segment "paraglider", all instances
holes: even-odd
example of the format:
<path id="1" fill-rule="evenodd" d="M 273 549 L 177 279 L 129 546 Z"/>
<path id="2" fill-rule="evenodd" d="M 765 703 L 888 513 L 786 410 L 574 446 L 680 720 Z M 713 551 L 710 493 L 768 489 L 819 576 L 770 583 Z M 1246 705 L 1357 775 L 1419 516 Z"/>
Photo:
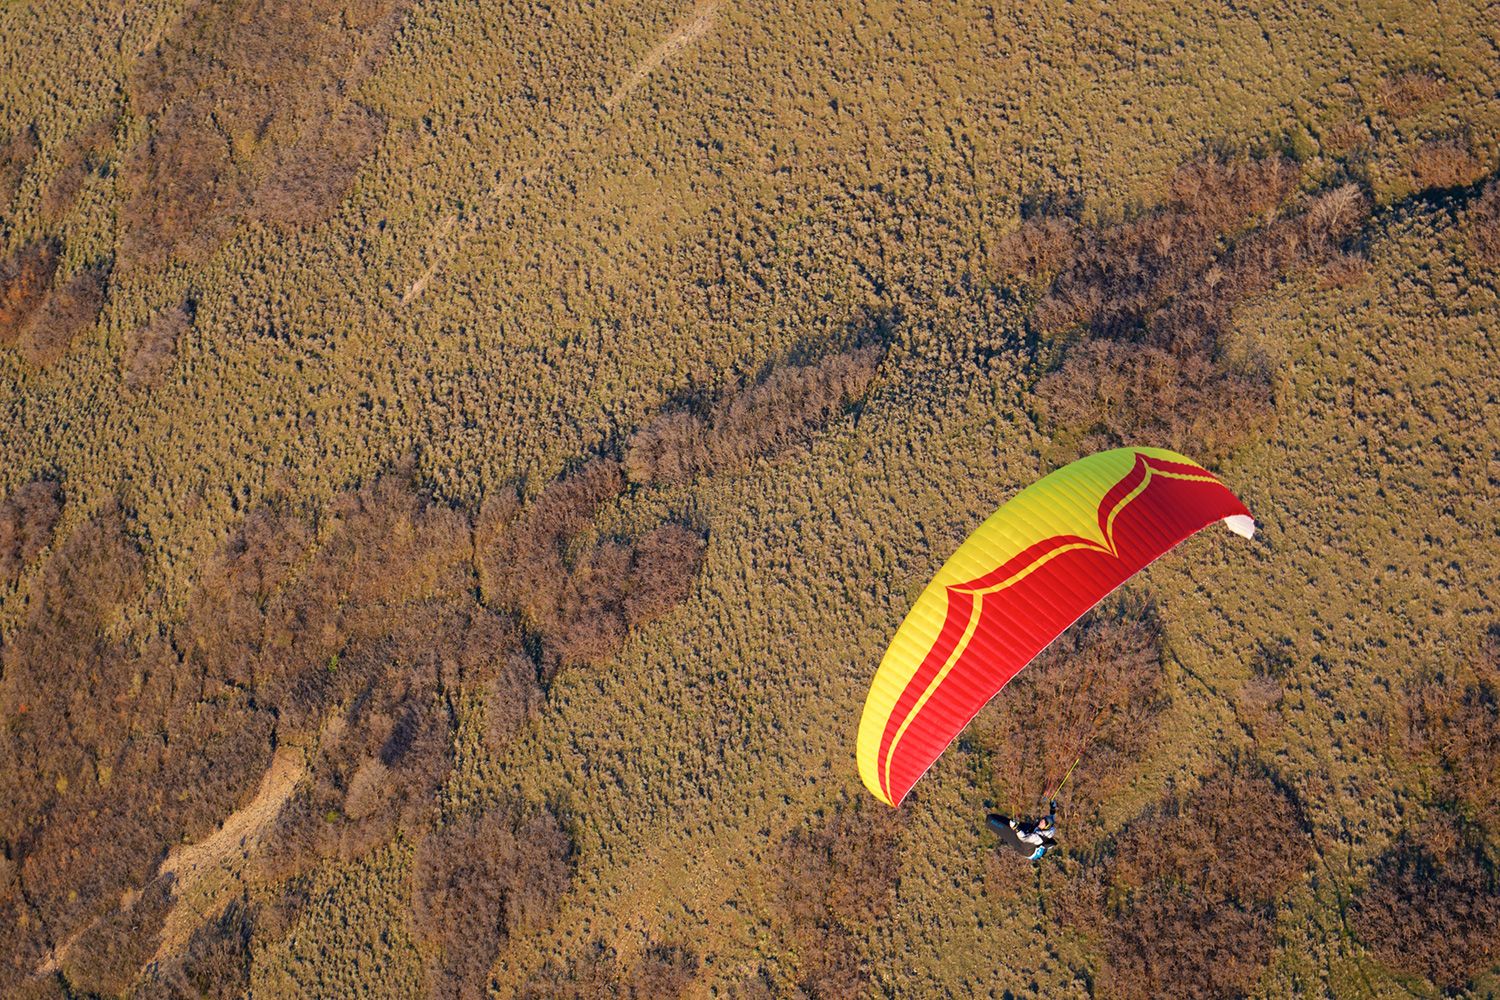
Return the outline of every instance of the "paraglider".
<path id="1" fill-rule="evenodd" d="M 999 836 L 1000 843 L 1033 861 L 1038 861 L 1057 845 L 1057 805 L 1054 799 L 1050 804 L 1049 814 L 1033 822 L 1015 819 L 992 813 L 987 816 L 987 826 Z"/>
<path id="2" fill-rule="evenodd" d="M 895 635 L 873 679 L 859 725 L 856 756 L 863 784 L 880 800 L 895 807 L 977 713 L 1054 638 L 1136 572 L 1192 534 L 1218 520 L 1246 539 L 1254 535 L 1254 522 L 1245 506 L 1210 472 L 1183 456 L 1161 448 L 1119 448 L 1079 459 L 1032 484 L 996 511 L 961 545 L 922 592 Z"/>

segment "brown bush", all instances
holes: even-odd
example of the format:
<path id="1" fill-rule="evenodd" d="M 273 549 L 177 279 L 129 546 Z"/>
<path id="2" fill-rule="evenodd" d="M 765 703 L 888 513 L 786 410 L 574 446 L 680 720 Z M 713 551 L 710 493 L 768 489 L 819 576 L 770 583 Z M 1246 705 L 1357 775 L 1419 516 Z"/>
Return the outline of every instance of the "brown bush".
<path id="1" fill-rule="evenodd" d="M 1417 190 L 1440 190 L 1463 187 L 1476 183 L 1491 172 L 1492 166 L 1480 158 L 1467 138 L 1450 136 L 1428 139 L 1409 154 L 1405 165 Z"/>
<path id="2" fill-rule="evenodd" d="M 61 971 L 71 990 L 94 995 L 123 996 L 154 954 L 160 942 L 160 930 L 174 902 L 167 880 L 158 880 L 148 885 L 138 898 L 117 908 L 89 927 L 66 952 L 62 962 Z"/>
<path id="3" fill-rule="evenodd" d="M 703 473 L 743 471 L 754 459 L 773 456 L 800 442 L 820 426 L 865 395 L 883 354 L 882 348 L 872 345 L 833 354 L 811 364 L 774 369 L 764 380 L 725 397 L 703 418 L 687 412 L 668 412 L 636 432 L 626 446 L 625 468 L 633 482 L 682 484 Z"/>
<path id="4" fill-rule="evenodd" d="M 1064 352 L 1059 367 L 1038 383 L 1035 406 L 1044 422 L 1083 450 L 1136 441 L 1163 444 L 1215 460 L 1271 417 L 1269 376 L 1251 360 L 1233 360 L 1227 345 L 1236 306 L 1294 270 L 1341 258 L 1344 245 L 1368 216 L 1369 202 L 1357 187 L 1347 184 L 1294 207 L 1289 203 L 1300 176 L 1289 159 L 1258 161 L 1204 161 L 1183 167 L 1174 177 L 1167 205 L 1124 224 L 1075 231 L 1068 242 L 1048 241 L 1071 250 L 1035 307 L 1035 324 L 1043 339 L 1078 337 L 1085 341 Z M 1038 231 L 1054 222 L 1032 221 L 1027 226 Z"/>
<path id="5" fill-rule="evenodd" d="M 176 105 L 158 122 L 153 132 L 125 159 L 120 177 L 126 194 L 121 213 L 121 261 L 128 267 L 158 265 L 172 256 L 191 262 L 205 260 L 231 232 L 238 207 L 244 203 L 250 180 L 234 161 L 229 144 L 213 123 L 211 101 L 195 100 Z"/>
<path id="6" fill-rule="evenodd" d="M 1334 256 L 1323 266 L 1320 277 L 1321 287 L 1330 289 L 1353 287 L 1363 282 L 1369 273 L 1369 259 L 1357 253 L 1341 253 Z"/>
<path id="7" fill-rule="evenodd" d="M 148 995 L 155 994 L 173 1000 L 231 1000 L 243 996 L 249 986 L 252 961 L 251 947 L 259 919 L 258 909 L 243 898 L 231 901 L 221 913 L 194 930 L 181 954 L 150 970 Z"/>
<path id="8" fill-rule="evenodd" d="M 490 968 L 509 938 L 534 932 L 548 920 L 569 884 L 571 844 L 555 817 L 545 811 L 524 817 L 509 809 L 495 808 L 481 815 L 464 818 L 427 836 L 417 850 L 413 876 L 414 925 L 418 935 L 437 958 L 429 982 L 431 994 L 442 997 L 481 997 L 487 995 Z"/>
<path id="9" fill-rule="evenodd" d="M 49 943 L 33 911 L 24 898 L 17 865 L 9 855 L 13 845 L 0 843 L 0 905 L 0 988 L 12 992 L 22 983 L 33 977 L 35 969 L 44 962 Z"/>
<path id="10" fill-rule="evenodd" d="M 664 1000 L 676 1000 L 687 996 L 695 981 L 699 964 L 695 952 L 689 946 L 678 944 L 660 944 L 649 947 L 630 972 L 623 995 L 627 997 L 651 998 L 658 997 Z"/>
<path id="11" fill-rule="evenodd" d="M 323 112 L 304 123 L 298 140 L 267 152 L 271 161 L 264 180 L 254 192 L 251 215 L 267 222 L 306 227 L 330 216 L 349 190 L 360 166 L 374 151 L 385 130 L 384 118 L 355 104 L 335 111 Z"/>
<path id="12" fill-rule="evenodd" d="M 43 238 L 32 242 L 18 249 L 0 264 L 0 346 L 10 346 L 18 340 L 32 315 L 41 307 L 60 260 L 61 246 L 55 239 Z"/>
<path id="13" fill-rule="evenodd" d="M 1445 94 L 1448 85 L 1441 75 L 1430 69 L 1412 68 L 1393 76 L 1382 79 L 1377 91 L 1378 102 L 1385 111 L 1398 119 L 1407 117 L 1438 100 Z"/>
<path id="14" fill-rule="evenodd" d="M 62 510 L 63 496 L 57 484 L 47 479 L 37 479 L 20 486 L 0 504 L 0 587 L 15 582 L 24 566 L 36 557 L 51 541 L 54 528 Z"/>
<path id="15" fill-rule="evenodd" d="M 1016 230 L 997 241 L 991 254 L 994 268 L 998 276 L 1014 281 L 1027 284 L 1044 280 L 1049 281 L 1067 266 L 1069 261 L 1080 251 L 1081 227 L 1070 219 L 1053 216 L 1040 216 L 1027 220 Z"/>
<path id="16" fill-rule="evenodd" d="M 1440 772 L 1435 781 L 1443 802 L 1457 805 L 1468 817 L 1492 834 L 1500 834 L 1500 624 L 1488 629 L 1466 671 L 1460 668 L 1413 682 L 1406 692 L 1406 751 L 1420 759 L 1432 759 Z"/>
<path id="17" fill-rule="evenodd" d="M 1038 383 L 1035 406 L 1040 417 L 1051 427 L 1076 437 L 1080 453 L 1131 443 L 1168 447 L 1210 461 L 1223 457 L 1249 435 L 1273 427 L 1274 413 L 1270 380 L 1261 374 L 1218 365 L 1202 355 L 1178 357 L 1163 348 L 1098 340 L 1071 349 L 1059 368 Z"/>
<path id="18" fill-rule="evenodd" d="M 1120 839 L 1111 862 L 1111 873 L 1116 886 L 1140 887 L 1156 882 L 1186 884 L 1208 898 L 1230 898 L 1246 904 L 1271 902 L 1300 877 L 1312 857 L 1308 826 L 1299 806 L 1254 764 L 1231 763 L 1210 776 L 1190 795 L 1169 797 L 1132 823 Z"/>
<path id="19" fill-rule="evenodd" d="M 458 691 L 484 692 L 490 745 L 499 746 L 530 717 L 541 697 L 536 665 L 524 651 L 516 623 L 476 603 L 471 523 L 395 473 L 336 497 L 318 534 L 298 512 L 273 506 L 254 511 L 205 571 L 183 619 L 169 635 L 110 637 L 123 604 L 140 595 L 144 562 L 112 508 L 66 538 L 33 583 L 27 618 L 1 651 L 0 707 L 13 722 L 0 732 L 0 792 L 8 803 L 0 843 L 25 887 L 30 931 L 14 942 L 18 954 L 33 956 L 53 939 L 87 927 L 136 927 L 121 894 L 150 883 L 168 846 L 205 837 L 250 797 L 269 763 L 274 735 L 307 740 L 309 775 L 277 818 L 259 862 L 262 877 L 285 879 L 325 858 L 361 855 L 401 830 L 414 838 L 432 822 L 438 789 L 451 768 Z M 597 591 L 621 621 L 641 622 L 679 601 L 702 553 L 699 536 L 666 525 L 648 534 L 637 548 L 604 542 L 566 565 L 565 593 Z M 506 833 L 492 816 L 463 836 L 497 846 L 491 871 L 507 935 L 532 925 L 555 892 L 566 849 L 551 818 L 514 823 Z M 592 522 L 591 497 L 618 491 L 624 478 L 606 468 L 602 491 L 577 482 L 562 485 L 507 522 L 507 541 L 565 558 L 570 534 Z M 27 512 L 46 498 L 32 488 L 12 499 L 11 551 L 39 550 Z M 465 919 L 428 892 L 431 913 Z M 446 984 L 472 980 L 462 962 Z M 102 966 L 84 977 L 102 984 L 108 977 Z M 148 927 L 131 944 L 148 947 Z"/>
<path id="20" fill-rule="evenodd" d="M 1298 220 L 1305 247 L 1304 251 L 1321 258 L 1336 252 L 1341 244 L 1357 232 L 1369 215 L 1371 208 L 1369 201 L 1356 184 L 1346 184 L 1321 193 L 1313 199 Z"/>
<path id="21" fill-rule="evenodd" d="M 1092 612 L 1067 631 L 1012 680 L 970 727 L 966 738 L 985 753 L 996 800 L 1010 808 L 1028 812 L 1077 760 L 1069 785 L 1066 809 L 1070 839 L 1084 836 L 1096 808 L 1132 776 L 1131 767 L 1153 740 L 1159 715 L 1167 706 L 1161 657 L 1160 622 L 1154 608 L 1139 598 L 1124 597 Z"/>
<path id="22" fill-rule="evenodd" d="M 404 14 L 405 4 L 396 0 L 352 4 L 331 0 L 289 5 L 258 0 L 231 8 L 207 1 L 190 4 L 181 20 L 135 68 L 126 85 L 137 112 L 154 118 L 154 131 L 128 160 L 123 176 L 129 194 L 123 215 L 123 257 L 128 264 L 153 264 L 169 256 L 198 261 L 213 251 L 239 221 L 252 218 L 301 226 L 326 217 L 343 198 L 359 164 L 372 150 L 385 125 L 378 115 L 350 101 L 347 96 L 378 63 Z"/>
<path id="23" fill-rule="evenodd" d="M 629 626 L 634 627 L 659 618 L 687 598 L 704 554 L 705 544 L 701 535 L 679 524 L 666 524 L 652 530 L 635 545 L 628 572 L 623 603 L 624 617 Z"/>
<path id="24" fill-rule="evenodd" d="M 137 934 L 144 942 L 155 929 L 119 901 L 127 890 L 150 885 L 169 845 L 203 838 L 249 798 L 268 762 L 273 720 L 241 698 L 225 704 L 191 702 L 168 707 L 162 716 L 152 714 L 152 698 L 143 706 L 107 702 L 112 691 L 91 685 L 70 700 L 65 743 L 73 743 L 83 766 L 63 775 L 69 782 L 56 782 L 43 821 L 27 830 L 21 839 L 28 896 L 45 925 L 62 941 L 97 918 L 118 923 L 120 935 Z M 141 668 L 117 654 L 94 661 L 104 668 L 121 670 L 124 688 Z M 135 731 L 127 712 L 131 707 L 144 714 L 142 731 Z M 172 734 L 164 744 L 161 732 Z M 159 664 L 148 667 L 156 675 Z"/>
<path id="25" fill-rule="evenodd" d="M 59 287 L 54 288 L 40 308 L 31 314 L 22 329 L 18 342 L 19 349 L 28 362 L 37 367 L 51 366 L 63 357 L 75 336 L 95 324 L 104 305 L 108 286 L 109 266 L 102 265 L 80 271 Z"/>
<path id="26" fill-rule="evenodd" d="M 662 414 L 634 433 L 627 443 L 624 463 L 631 481 L 645 483 L 687 483 L 709 466 L 706 420 L 696 415 L 682 410 Z"/>
<path id="27" fill-rule="evenodd" d="M 1131 894 L 1128 915 L 1118 916 L 1107 936 L 1108 995 L 1126 1000 L 1174 995 L 1223 998 L 1245 997 L 1254 988 L 1271 956 L 1274 918 L 1264 907 L 1245 911 L 1232 901 L 1211 899 L 1163 883 Z"/>
<path id="28" fill-rule="evenodd" d="M 194 311 L 191 302 L 184 302 L 178 305 L 166 308 L 154 315 L 151 320 L 128 336 L 124 360 L 124 382 L 127 389 L 137 391 L 158 384 L 174 362 L 180 343 L 192 324 Z"/>
<path id="29" fill-rule="evenodd" d="M 530 719 L 540 703 L 541 695 L 537 664 L 517 645 L 492 661 L 495 665 L 494 675 L 484 682 L 484 707 L 486 744 L 492 752 L 500 751 Z"/>
<path id="30" fill-rule="evenodd" d="M 480 581 L 487 604 L 519 609 L 529 620 L 540 623 L 555 619 L 569 572 L 565 550 L 568 542 L 590 524 L 600 505 L 623 492 L 624 478 L 617 461 L 595 458 L 573 473 L 554 480 L 523 510 L 516 495 L 507 491 L 487 499 L 478 528 Z"/>
<path id="31" fill-rule="evenodd" d="M 309 525 L 299 517 L 269 509 L 253 514 L 205 578 L 187 618 L 193 648 L 214 675 L 255 690 L 260 701 L 280 712 L 282 724 L 314 730 L 331 701 L 352 696 L 369 681 L 375 655 L 347 656 L 345 647 L 411 635 L 411 620 L 426 620 L 428 600 L 443 595 L 462 595 L 470 584 L 468 519 L 415 490 L 403 474 L 391 474 L 339 495 L 333 502 L 322 542 L 309 557 L 312 535 Z M 440 649 L 442 634 L 430 645 Z"/>
<path id="32" fill-rule="evenodd" d="M 452 766 L 455 692 L 465 686 L 485 692 L 489 738 L 498 745 L 529 718 L 541 696 L 535 666 L 524 654 L 515 624 L 474 602 L 469 523 L 464 515 L 431 500 L 398 471 L 335 498 L 321 541 L 315 543 L 309 523 L 290 512 L 269 507 L 253 512 L 209 569 L 189 610 L 184 629 L 194 663 L 211 679 L 252 692 L 257 704 L 276 713 L 281 730 L 317 735 L 308 778 L 276 820 L 270 848 L 258 859 L 264 876 L 285 879 L 328 857 L 353 857 L 384 842 L 399 829 L 413 836 L 428 824 L 436 793 Z"/>
<path id="33" fill-rule="evenodd" d="M 36 627 L 56 630 L 58 635 L 95 637 L 105 625 L 112 623 L 121 605 L 140 590 L 144 562 L 138 547 L 126 531 L 123 512 L 115 505 L 109 505 L 73 531 L 59 546 L 33 590 L 33 604 L 29 623 Z M 32 664 L 31 670 L 39 669 L 41 664 Z"/>
<path id="34" fill-rule="evenodd" d="M 492 606 L 516 610 L 544 642 L 544 675 L 561 666 L 604 662 L 620 653 L 629 629 L 660 616 L 686 598 L 703 556 L 702 536 L 680 525 L 659 526 L 633 545 L 609 539 L 578 552 L 576 538 L 591 522 L 600 505 L 624 492 L 625 482 L 621 463 L 599 457 L 548 485 L 532 503 L 524 507 L 509 493 L 488 499 L 476 533 L 481 585 L 485 601 Z"/>
<path id="35" fill-rule="evenodd" d="M 871 345 L 842 353 L 832 354 L 810 365 L 776 368 L 764 381 L 725 399 L 712 409 L 706 447 L 715 470 L 732 471 L 745 468 L 751 460 L 776 454 L 805 439 L 807 435 L 865 395 L 884 352 L 879 346 Z"/>
<path id="36" fill-rule="evenodd" d="M 1480 262 L 1493 265 L 1500 264 L 1500 181 L 1492 180 L 1485 188 L 1479 198 L 1473 202 L 1467 213 L 1469 245 Z"/>
<path id="37" fill-rule="evenodd" d="M 252 515 L 209 573 L 187 619 L 195 656 L 210 675 L 253 691 L 258 704 L 275 710 L 282 728 L 319 736 L 309 762 L 310 778 L 277 819 L 273 846 L 260 860 L 265 871 L 284 878 L 331 856 L 354 857 L 385 841 L 398 829 L 414 834 L 427 824 L 437 790 L 452 766 L 455 691 L 466 685 L 486 691 L 492 738 L 501 739 L 528 719 L 540 698 L 535 668 L 523 654 L 514 625 L 473 602 L 468 519 L 414 490 L 399 473 L 338 497 L 323 541 L 313 550 L 310 529 L 300 518 L 267 509 Z"/>
<path id="38" fill-rule="evenodd" d="M 20 188 L 23 176 L 40 149 L 34 127 L 27 126 L 8 136 L 0 144 L 0 215 L 9 213 Z"/>
<path id="39" fill-rule="evenodd" d="M 1470 979 L 1500 963 L 1500 878 L 1477 844 L 1465 844 L 1462 832 L 1447 817 L 1438 816 L 1419 830 L 1406 833 L 1377 862 L 1370 884 L 1355 901 L 1352 914 L 1355 931 L 1380 961 L 1400 971 L 1422 975 L 1447 990 L 1460 990 Z"/>
<path id="40" fill-rule="evenodd" d="M 1275 901 L 1300 877 L 1312 858 L 1311 844 L 1300 808 L 1255 765 L 1231 761 L 1190 794 L 1168 796 L 1130 823 L 1112 845 L 1085 862 L 1077 876 L 1076 904 L 1064 911 L 1067 920 L 1101 937 L 1105 961 L 1101 981 L 1110 996 L 1132 999 L 1168 995 L 1236 997 L 1251 991 L 1271 954 Z"/>
<path id="41" fill-rule="evenodd" d="M 1346 159 L 1357 153 L 1367 151 L 1374 145 L 1374 136 L 1363 117 L 1351 117 L 1334 124 L 1321 138 L 1322 149 L 1327 155 L 1341 159 Z"/>
<path id="42" fill-rule="evenodd" d="M 538 700 L 534 667 L 518 668 L 519 639 L 512 624 L 473 602 L 468 520 L 415 491 L 403 477 L 389 476 L 337 498 L 318 545 L 304 518 L 268 509 L 253 514 L 209 570 L 174 638 L 107 637 L 122 603 L 140 591 L 142 559 L 110 511 L 65 540 L 34 584 L 28 619 L 4 648 L 3 708 L 16 722 L 0 733 L 7 767 L 0 770 L 0 791 L 10 804 L 0 836 L 19 867 L 37 924 L 62 938 L 93 921 L 130 920 L 117 904 L 123 891 L 149 883 L 168 845 L 203 838 L 249 799 L 269 763 L 274 732 L 313 736 L 309 778 L 279 818 L 266 871 L 285 876 L 322 857 L 360 854 L 402 828 L 412 835 L 427 825 L 438 787 L 452 765 L 453 691 L 496 685 L 494 725 L 518 726 Z"/>
<path id="43" fill-rule="evenodd" d="M 1179 295 L 1211 293 L 1221 282 L 1209 274 L 1224 252 L 1227 240 L 1283 205 L 1299 180 L 1295 166 L 1283 158 L 1260 161 L 1203 161 L 1182 167 L 1172 180 L 1170 201 L 1162 209 L 1133 221 L 1082 232 L 1074 252 L 1037 305 L 1036 316 L 1043 336 L 1056 337 L 1081 324 L 1092 338 L 1125 339 L 1136 336 L 1158 312 Z"/>
<path id="44" fill-rule="evenodd" d="M 199 803 L 238 789 L 224 768 L 215 769 L 210 784 L 195 786 L 161 782 L 162 769 L 192 744 L 166 746 L 160 738 L 163 650 L 148 645 L 142 650 L 109 635 L 123 605 L 140 594 L 144 563 L 115 509 L 106 509 L 64 538 L 32 587 L 28 613 L 1 649 L 0 711 L 8 721 L 0 735 L 0 797 L 8 806 L 0 815 L 0 843 L 24 886 L 30 932 L 59 942 L 103 917 L 107 926 L 125 889 L 145 885 L 165 846 L 184 832 L 185 813 Z M 250 727 L 234 725 L 229 733 L 240 734 Z"/>
<path id="45" fill-rule="evenodd" d="M 661 616 L 688 596 L 702 560 L 704 542 L 700 535 L 681 525 L 666 525 L 654 530 L 634 546 L 611 542 L 602 543 L 580 558 L 568 578 L 553 620 L 545 628 L 548 650 L 564 665 L 606 662 L 619 654 L 629 629 Z"/>
<path id="46" fill-rule="evenodd" d="M 41 204 L 42 218 L 55 223 L 72 208 L 85 181 L 90 174 L 101 169 L 105 152 L 113 144 L 118 118 L 111 113 L 98 119 L 70 138 L 58 153 L 63 165 L 58 174 L 44 192 Z"/>
<path id="47" fill-rule="evenodd" d="M 897 818 L 895 812 L 857 804 L 838 806 L 819 827 L 795 829 L 784 843 L 778 913 L 787 926 L 793 947 L 800 960 L 797 985 L 810 998 L 852 997 L 861 991 L 869 972 L 859 953 L 864 928 L 891 910 L 893 890 L 899 871 Z"/>

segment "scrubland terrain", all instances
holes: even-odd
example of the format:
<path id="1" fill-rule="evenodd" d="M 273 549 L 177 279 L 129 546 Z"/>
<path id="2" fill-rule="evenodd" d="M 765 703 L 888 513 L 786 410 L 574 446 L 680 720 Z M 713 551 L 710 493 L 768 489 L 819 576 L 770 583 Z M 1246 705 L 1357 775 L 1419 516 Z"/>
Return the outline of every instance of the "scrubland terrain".
<path id="1" fill-rule="evenodd" d="M 14 0 L 0 12 L 0 994 L 18 997 L 1435 997 L 1500 991 L 1500 97 L 1494 12 L 1481 3 L 1182 6 L 1139 4 L 531 4 L 346 0 L 41 4 Z M 881 807 L 858 784 L 853 739 L 869 678 L 912 599 L 955 546 L 1016 490 L 1077 455 L 1124 442 L 1174 447 L 1211 465 L 1258 517 L 1254 542 L 1211 529 L 1162 559 L 1066 634 L 987 708 L 898 811 Z M 1038 867 L 995 852 L 983 812 L 1030 810 L 1086 744 L 1062 797 L 1065 850 Z"/>

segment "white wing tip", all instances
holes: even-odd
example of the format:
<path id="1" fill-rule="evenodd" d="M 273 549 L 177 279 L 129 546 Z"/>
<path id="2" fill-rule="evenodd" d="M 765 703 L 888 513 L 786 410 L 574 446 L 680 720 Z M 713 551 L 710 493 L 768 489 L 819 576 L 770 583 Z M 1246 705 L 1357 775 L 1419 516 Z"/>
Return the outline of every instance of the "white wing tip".
<path id="1" fill-rule="evenodd" d="M 1235 533 L 1247 539 L 1253 539 L 1256 528 L 1254 520 L 1250 515 L 1237 514 L 1226 517 L 1223 520 L 1227 527 Z"/>

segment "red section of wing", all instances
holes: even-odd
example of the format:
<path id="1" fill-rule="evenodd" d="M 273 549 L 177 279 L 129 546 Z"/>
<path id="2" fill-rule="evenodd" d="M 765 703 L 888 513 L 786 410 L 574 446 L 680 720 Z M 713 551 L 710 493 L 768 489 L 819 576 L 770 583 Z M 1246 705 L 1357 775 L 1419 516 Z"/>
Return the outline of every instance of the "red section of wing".
<path id="1" fill-rule="evenodd" d="M 1137 571 L 1200 528 L 1229 515 L 1248 513 L 1230 491 L 1196 467 L 1138 456 L 1133 470 L 1106 493 L 1099 509 L 1099 524 L 1114 550 L 1074 535 L 1055 536 L 1038 542 L 1003 565 L 970 582 L 949 588 L 947 612 L 939 637 L 906 687 L 887 721 L 880 749 L 881 781 L 892 802 L 898 802 L 979 710 L 1055 637 Z M 927 694 L 931 684 L 957 652 L 956 660 L 940 683 Z M 926 692 L 927 697 L 903 734 L 900 729 Z M 962 642 L 977 609 L 978 620 L 967 643 Z M 1147 477 L 1154 470 L 1143 492 L 1129 500 L 1131 494 Z"/>

